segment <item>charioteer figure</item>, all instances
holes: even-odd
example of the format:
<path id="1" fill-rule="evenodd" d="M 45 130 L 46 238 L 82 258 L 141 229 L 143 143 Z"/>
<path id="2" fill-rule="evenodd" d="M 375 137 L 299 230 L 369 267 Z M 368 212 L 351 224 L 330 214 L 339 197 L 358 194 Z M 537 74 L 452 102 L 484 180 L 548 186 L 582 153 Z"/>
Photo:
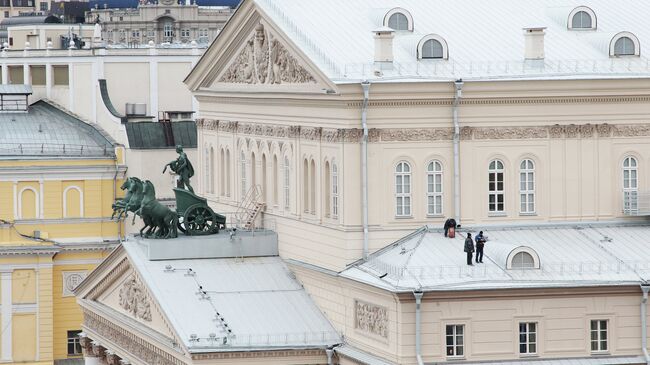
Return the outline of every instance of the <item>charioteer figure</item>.
<path id="1" fill-rule="evenodd" d="M 164 174 L 168 166 L 174 173 L 178 174 L 177 187 L 181 189 L 185 188 L 194 194 L 194 191 L 190 184 L 190 179 L 194 174 L 194 169 L 186 154 L 183 150 L 182 146 L 178 145 L 176 148 L 176 151 L 179 155 L 177 159 L 165 165 L 163 170 L 163 174 Z"/>

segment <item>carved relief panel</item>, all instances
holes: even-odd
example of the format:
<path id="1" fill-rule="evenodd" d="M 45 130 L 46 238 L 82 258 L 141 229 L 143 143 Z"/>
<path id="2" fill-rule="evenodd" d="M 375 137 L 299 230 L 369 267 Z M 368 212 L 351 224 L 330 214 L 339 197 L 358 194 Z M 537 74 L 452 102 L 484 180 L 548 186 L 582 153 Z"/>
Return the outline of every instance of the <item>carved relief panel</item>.
<path id="1" fill-rule="evenodd" d="M 361 330 L 388 339 L 388 313 L 386 307 L 376 305 L 357 300 L 355 300 L 355 315 L 354 319 L 356 328 Z"/>
<path id="2" fill-rule="evenodd" d="M 152 321 L 151 310 L 151 306 L 149 298 L 145 288 L 141 282 L 132 274 L 122 285 L 119 292 L 119 305 L 125 310 L 135 317 L 147 321 Z"/>

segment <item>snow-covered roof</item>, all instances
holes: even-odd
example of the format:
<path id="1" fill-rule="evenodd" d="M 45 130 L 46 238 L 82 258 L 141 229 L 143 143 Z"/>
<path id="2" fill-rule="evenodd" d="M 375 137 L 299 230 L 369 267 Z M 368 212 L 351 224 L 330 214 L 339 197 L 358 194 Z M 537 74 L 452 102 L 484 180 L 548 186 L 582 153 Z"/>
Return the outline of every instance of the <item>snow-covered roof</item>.
<path id="1" fill-rule="evenodd" d="M 425 227 L 371 255 L 367 260 L 359 262 L 342 272 L 341 276 L 359 281 L 391 291 L 496 289 L 500 288 L 569 287 L 611 285 L 635 285 L 650 280 L 650 253 L 645 247 L 650 231 L 650 226 L 610 226 L 600 224 L 594 225 L 551 227 L 550 226 L 483 229 L 488 241 L 485 246 L 484 264 L 466 265 L 463 249 L 466 233 L 458 233 L 454 239 L 446 238 L 441 232 Z M 521 269 L 507 268 L 508 257 L 518 249 L 528 250 L 539 258 L 539 269 Z"/>
<path id="2" fill-rule="evenodd" d="M 364 79 L 391 81 L 409 81 L 463 79 L 557 78 L 650 77 L 648 46 L 650 42 L 650 27 L 646 26 L 650 10 L 650 2 L 634 0 L 493 0 L 487 1 L 465 0 L 281 0 L 251 0 L 333 81 L 341 83 Z M 414 31 L 397 31 L 393 42 L 394 66 L 392 70 L 383 70 L 381 75 L 376 74 L 377 67 L 373 66 L 375 42 L 372 31 L 384 26 L 384 17 L 392 8 L 403 8 L 413 16 Z M 545 61 L 541 62 L 524 62 L 524 27 L 546 27 L 545 44 Z M 447 42 L 449 60 L 417 60 L 417 46 L 422 38 L 435 33 Z M 610 42 L 615 35 L 622 31 L 632 32 L 640 42 L 641 56 L 610 58 Z M 569 14 L 579 6 L 586 6 L 596 14 L 597 30 L 572 30 L 568 28 Z"/>
<path id="3" fill-rule="evenodd" d="M 168 260 L 152 261 L 147 259 L 144 247 L 135 242 L 127 241 L 122 244 L 132 264 L 154 297 L 176 332 L 191 353 L 272 349 L 323 348 L 340 343 L 340 337 L 279 257 Z"/>

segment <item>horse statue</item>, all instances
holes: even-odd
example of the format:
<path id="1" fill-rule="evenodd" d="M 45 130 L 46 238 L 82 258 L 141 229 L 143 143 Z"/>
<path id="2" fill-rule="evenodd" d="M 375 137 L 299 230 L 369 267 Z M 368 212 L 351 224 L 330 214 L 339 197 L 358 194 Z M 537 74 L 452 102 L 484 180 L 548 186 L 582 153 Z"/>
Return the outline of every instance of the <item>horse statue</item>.
<path id="1" fill-rule="evenodd" d="M 179 235 L 177 229 L 179 220 L 177 213 L 160 203 L 155 197 L 155 189 L 151 181 L 146 180 L 143 185 L 143 196 L 140 207 L 136 213 L 141 216 L 146 225 L 140 231 L 140 235 L 143 236 L 143 232 L 145 228 L 150 227 L 144 237 L 151 238 L 175 238 Z"/>
<path id="2" fill-rule="evenodd" d="M 127 191 L 124 197 L 112 204 L 113 213 L 111 219 L 113 219 L 117 213 L 118 220 L 124 217 L 128 217 L 128 212 L 136 212 L 140 207 L 140 203 L 142 199 L 143 189 L 143 183 L 138 177 L 129 177 L 124 182 L 119 189 Z"/>

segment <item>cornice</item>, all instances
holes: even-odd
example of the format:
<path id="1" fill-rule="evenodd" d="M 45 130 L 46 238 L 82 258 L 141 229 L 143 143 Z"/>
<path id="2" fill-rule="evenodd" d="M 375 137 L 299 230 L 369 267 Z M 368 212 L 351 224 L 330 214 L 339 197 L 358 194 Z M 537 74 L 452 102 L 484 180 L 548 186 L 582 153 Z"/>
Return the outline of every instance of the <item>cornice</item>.
<path id="1" fill-rule="evenodd" d="M 263 358 L 297 357 L 312 356 L 326 356 L 324 349 L 305 349 L 303 350 L 285 350 L 273 351 L 269 350 L 261 351 L 249 351 L 227 352 L 208 353 L 196 354 L 191 355 L 192 360 L 204 360 L 227 359 L 240 359 Z"/>
<path id="2" fill-rule="evenodd" d="M 123 257 L 121 261 L 108 273 L 95 285 L 85 297 L 86 298 L 92 300 L 96 300 L 98 296 L 102 293 L 116 280 L 125 272 L 130 268 L 130 265 L 127 257 Z"/>
<path id="3" fill-rule="evenodd" d="M 477 127 L 465 126 L 461 128 L 461 140 L 518 140 L 541 139 L 578 139 L 620 137 L 641 137 L 650 136 L 650 123 L 628 124 L 588 123 L 584 124 L 559 124 L 536 126 L 513 126 Z M 318 141 L 332 143 L 340 142 L 351 143 L 359 143 L 363 137 L 363 131 L 358 128 L 330 128 L 262 123 L 245 123 L 204 118 L 197 120 L 197 127 L 204 131 L 216 131 L 230 133 L 246 136 L 257 136 L 275 138 L 298 138 L 302 140 Z M 382 142 L 427 141 L 453 141 L 453 128 L 443 127 L 432 128 L 373 128 L 369 130 L 368 141 L 373 143 Z"/>

